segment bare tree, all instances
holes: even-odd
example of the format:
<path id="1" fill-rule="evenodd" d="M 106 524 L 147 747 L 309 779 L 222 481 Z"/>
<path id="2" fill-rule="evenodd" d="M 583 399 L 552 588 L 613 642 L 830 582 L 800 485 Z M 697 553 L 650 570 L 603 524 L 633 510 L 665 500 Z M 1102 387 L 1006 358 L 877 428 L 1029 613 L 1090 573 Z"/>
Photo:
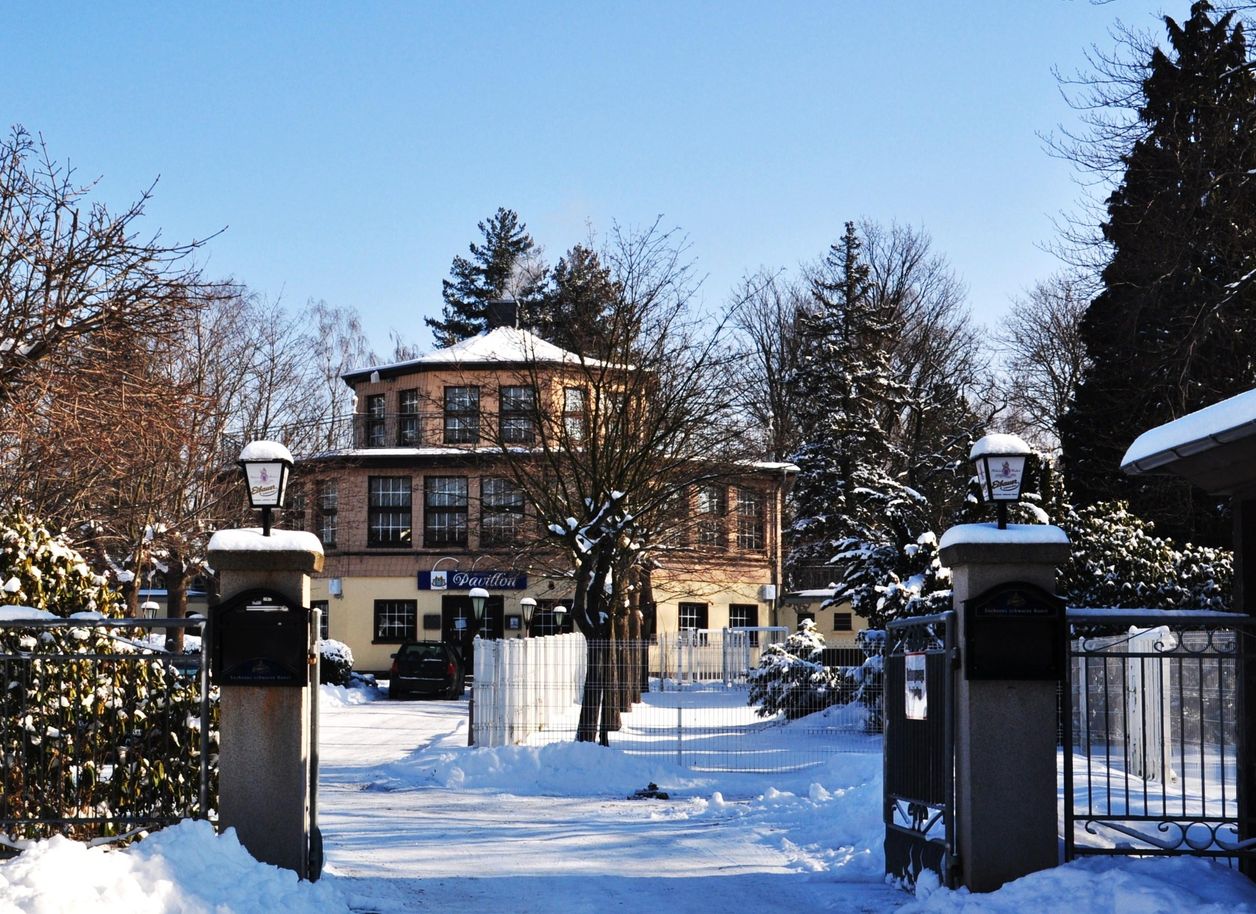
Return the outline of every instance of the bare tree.
<path id="1" fill-rule="evenodd" d="M 712 331 L 690 311 L 695 285 L 682 241 L 656 224 L 641 232 L 612 231 L 602 259 L 614 276 L 615 300 L 608 303 L 606 320 L 581 356 L 556 361 L 552 351 L 536 350 L 520 370 L 518 383 L 538 391 L 535 438 L 525 447 L 508 435 L 494 442 L 508 475 L 546 524 L 546 536 L 534 545 L 533 564 L 549 562 L 550 573 L 572 575 L 575 593 L 570 613 L 589 642 L 589 663 L 578 740 L 605 740 L 640 686 L 643 658 L 626 647 L 639 643 L 653 609 L 651 571 L 665 553 L 671 570 L 685 561 L 679 526 L 692 522 L 688 504 L 696 485 L 748 475 L 733 427 L 735 408 L 724 383 L 733 361 L 723 344 L 723 326 Z"/>
<path id="2" fill-rule="evenodd" d="M 731 314 L 731 323 L 743 351 L 733 390 L 745 414 L 748 432 L 761 437 L 763 454 L 771 460 L 787 461 L 796 450 L 799 442 L 797 423 L 788 381 L 797 368 L 800 352 L 799 315 L 806 302 L 806 291 L 796 283 L 778 273 L 760 272 L 743 279 L 735 294 Z"/>
<path id="3" fill-rule="evenodd" d="M 44 145 L 18 126 L 0 144 L 0 400 L 10 400 L 14 388 L 28 378 L 34 365 L 83 338 L 103 331 L 147 335 L 172 332 L 187 300 L 187 290 L 199 282 L 198 272 L 188 266 L 188 257 L 204 242 L 164 245 L 156 234 L 146 239 L 138 234 L 138 225 L 153 188 L 119 213 L 110 212 L 103 204 L 86 199 L 92 185 L 77 184 L 73 168 L 55 162 Z"/>
<path id="4" fill-rule="evenodd" d="M 1013 420 L 1040 450 L 1058 453 L 1062 418 L 1068 409 L 1086 363 L 1085 346 L 1080 333 L 1080 324 L 1091 298 L 1092 284 L 1082 273 L 1060 273 L 1038 283 L 1023 297 L 1017 298 L 994 335 L 1002 351 L 1002 373 L 1001 386 Z"/>

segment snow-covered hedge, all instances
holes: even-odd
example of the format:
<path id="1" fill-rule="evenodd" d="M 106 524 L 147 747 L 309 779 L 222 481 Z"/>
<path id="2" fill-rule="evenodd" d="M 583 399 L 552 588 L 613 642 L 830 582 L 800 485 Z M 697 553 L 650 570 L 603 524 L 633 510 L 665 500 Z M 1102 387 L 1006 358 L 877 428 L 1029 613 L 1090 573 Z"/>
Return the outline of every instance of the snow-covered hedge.
<path id="1" fill-rule="evenodd" d="M 1154 536 L 1154 526 L 1129 512 L 1127 503 L 1117 501 L 1069 511 L 1061 522 L 1073 545 L 1070 560 L 1061 572 L 1060 591 L 1070 605 L 1090 607 L 1160 608 L 1167 609 L 1229 609 L 1233 575 L 1233 556 L 1231 551 L 1187 544 L 1179 546 L 1170 539 Z"/>
<path id="2" fill-rule="evenodd" d="M 319 671 L 320 683 L 347 687 L 351 685 L 354 658 L 348 644 L 332 639 L 324 639 L 319 642 Z"/>
<path id="3" fill-rule="evenodd" d="M 0 663 L 0 818 L 97 820 L 204 815 L 199 807 L 200 711 L 197 679 L 151 656 L 140 640 L 120 635 L 92 623 L 121 613 L 120 599 L 67 542 L 18 509 L 0 516 L 0 582 L 0 653 L 17 657 Z M 22 628 L 20 620 L 51 617 L 82 618 L 82 626 L 52 629 Z M 61 829 L 75 837 L 115 832 L 121 827 L 104 821 Z M 8 829 L 12 836 L 39 837 L 47 829 L 33 825 Z M 211 752 L 216 752 L 216 735 L 211 722 Z M 211 807 L 216 804 L 211 781 Z"/>

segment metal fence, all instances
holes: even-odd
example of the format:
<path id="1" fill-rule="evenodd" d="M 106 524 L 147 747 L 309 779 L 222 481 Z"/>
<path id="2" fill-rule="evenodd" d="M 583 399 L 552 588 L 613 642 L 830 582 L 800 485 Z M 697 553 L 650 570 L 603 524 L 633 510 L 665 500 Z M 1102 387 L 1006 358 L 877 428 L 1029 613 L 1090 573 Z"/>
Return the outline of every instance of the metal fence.
<path id="1" fill-rule="evenodd" d="M 187 817 L 207 818 L 215 805 L 216 703 L 212 700 L 200 654 L 175 653 L 166 649 L 167 638 L 181 631 L 189 642 L 202 634 L 203 619 L 116 620 L 79 618 L 0 621 L 0 852 L 13 851 L 13 839 L 44 837 L 58 832 L 79 839 L 113 840 L 139 829 L 172 823 Z"/>
<path id="2" fill-rule="evenodd" d="M 1254 619 L 1227 613 L 1106 610 L 1069 610 L 1068 719 L 1063 727 L 1064 833 L 1066 859 L 1093 854 L 1165 855 L 1180 854 L 1235 858 L 1256 855 L 1256 849 L 1239 839 L 1239 662 L 1253 650 Z"/>
<path id="3" fill-rule="evenodd" d="M 746 632 L 708 631 L 672 639 L 660 636 L 658 643 L 633 642 L 590 647 L 581 634 L 478 642 L 475 647 L 473 741 L 477 746 L 532 745 L 576 740 L 585 684 L 590 673 L 603 678 L 611 671 L 590 666 L 602 662 L 616 665 L 615 675 L 622 683 L 626 669 L 636 676 L 606 737 L 610 746 L 628 754 L 663 757 L 691 770 L 766 772 L 792 771 L 820 765 L 839 753 L 860 750 L 879 751 L 879 677 L 860 694 L 854 685 L 821 693 L 813 706 L 804 705 L 798 713 L 763 713 L 746 681 L 748 649 L 755 662 L 777 630 L 767 630 L 754 645 Z M 623 662 L 634 655 L 645 662 Z"/>

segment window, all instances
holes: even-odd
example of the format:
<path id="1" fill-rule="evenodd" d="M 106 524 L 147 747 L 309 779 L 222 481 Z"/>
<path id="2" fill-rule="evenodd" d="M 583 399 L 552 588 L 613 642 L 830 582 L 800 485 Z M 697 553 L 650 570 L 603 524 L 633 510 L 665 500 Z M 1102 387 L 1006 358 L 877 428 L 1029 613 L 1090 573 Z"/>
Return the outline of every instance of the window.
<path id="1" fill-rule="evenodd" d="M 723 485 L 708 485 L 700 488 L 697 493 L 698 529 L 698 545 L 723 549 L 728 546 L 726 521 L 727 509 L 727 494 Z"/>
<path id="2" fill-rule="evenodd" d="M 738 548 L 745 551 L 761 551 L 765 548 L 764 525 L 764 501 L 762 493 L 752 489 L 741 488 L 737 489 L 737 540 Z"/>
<path id="3" fill-rule="evenodd" d="M 586 405 L 585 390 L 581 388 L 564 388 L 563 425 L 566 436 L 572 441 L 579 442 L 584 440 L 586 432 Z"/>
<path id="4" fill-rule="evenodd" d="M 288 528 L 297 531 L 306 531 L 306 518 L 305 514 L 307 506 L 306 490 L 302 484 L 295 486 L 290 486 L 287 495 L 287 504 L 283 510 Z"/>
<path id="5" fill-rule="evenodd" d="M 573 631 L 573 623 L 569 609 L 572 600 L 540 599 L 534 614 L 531 632 L 532 637 L 539 637 Z M 561 605 L 565 607 L 562 627 L 558 625 L 556 615 L 554 611 L 556 607 Z"/>
<path id="6" fill-rule="evenodd" d="M 416 600 L 375 600 L 374 605 L 374 643 L 398 643 L 414 639 L 417 610 Z"/>
<path id="7" fill-rule="evenodd" d="M 455 545 L 467 545 L 467 518 L 468 490 L 466 477 L 446 477 L 430 476 L 425 478 L 424 531 L 424 545 L 428 547 Z"/>
<path id="8" fill-rule="evenodd" d="M 521 444 L 531 443 L 534 439 L 536 398 L 534 388 L 526 386 L 502 386 L 500 390 L 500 435 L 503 443 Z"/>
<path id="9" fill-rule="evenodd" d="M 371 447 L 383 447 L 386 442 L 385 434 L 386 420 L 386 400 L 383 394 L 371 395 L 366 398 L 366 415 L 365 430 L 366 446 Z"/>
<path id="10" fill-rule="evenodd" d="M 315 506 L 315 515 L 316 531 L 324 547 L 333 549 L 336 545 L 337 527 L 338 495 L 338 484 L 336 480 L 324 480 L 319 483 L 317 500 Z"/>
<path id="11" fill-rule="evenodd" d="M 758 614 L 759 608 L 757 604 L 731 604 L 729 608 L 729 628 L 758 628 Z M 751 632 L 749 636 L 750 644 L 756 646 L 759 642 L 759 632 Z"/>
<path id="12" fill-rule="evenodd" d="M 853 631 L 853 617 L 851 613 L 845 613 L 835 612 L 833 618 L 833 631 Z"/>
<path id="13" fill-rule="evenodd" d="M 419 397 L 416 388 L 400 391 L 399 398 L 398 442 L 402 446 L 416 447 L 420 444 L 419 425 Z"/>
<path id="14" fill-rule="evenodd" d="M 329 639 L 329 624 L 330 606 L 329 601 L 323 600 L 318 600 L 310 602 L 310 608 L 320 610 L 321 612 L 319 637 L 324 640 Z"/>
<path id="15" fill-rule="evenodd" d="M 758 627 L 758 604 L 732 604 L 729 608 L 729 627 Z"/>
<path id="16" fill-rule="evenodd" d="M 448 444 L 475 444 L 479 442 L 480 406 L 480 390 L 478 386 L 456 386 L 444 388 L 444 441 Z"/>
<path id="17" fill-rule="evenodd" d="M 708 625 L 708 607 L 706 603 L 689 603 L 683 602 L 678 604 L 678 626 L 681 631 L 699 629 L 706 629 Z"/>
<path id="18" fill-rule="evenodd" d="M 386 477 L 368 477 L 368 546 L 383 547 L 402 547 L 412 545 L 411 476 L 390 476 Z"/>
<path id="19" fill-rule="evenodd" d="M 485 477 L 481 479 L 481 506 L 480 545 L 497 545 L 517 542 L 523 529 L 524 499 L 522 490 L 507 479 Z"/>

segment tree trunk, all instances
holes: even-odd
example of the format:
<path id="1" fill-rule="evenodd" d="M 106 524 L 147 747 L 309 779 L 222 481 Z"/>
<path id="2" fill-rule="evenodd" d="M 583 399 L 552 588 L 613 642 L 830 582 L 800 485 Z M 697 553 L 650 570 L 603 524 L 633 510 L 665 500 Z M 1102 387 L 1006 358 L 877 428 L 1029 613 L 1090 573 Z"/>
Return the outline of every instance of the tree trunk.
<path id="1" fill-rule="evenodd" d="M 167 595 L 167 618 L 186 618 L 187 610 L 188 569 L 181 547 L 173 547 L 170 551 L 166 575 Z M 182 654 L 184 646 L 184 629 L 180 628 L 167 629 L 166 649 L 173 653 Z"/>

